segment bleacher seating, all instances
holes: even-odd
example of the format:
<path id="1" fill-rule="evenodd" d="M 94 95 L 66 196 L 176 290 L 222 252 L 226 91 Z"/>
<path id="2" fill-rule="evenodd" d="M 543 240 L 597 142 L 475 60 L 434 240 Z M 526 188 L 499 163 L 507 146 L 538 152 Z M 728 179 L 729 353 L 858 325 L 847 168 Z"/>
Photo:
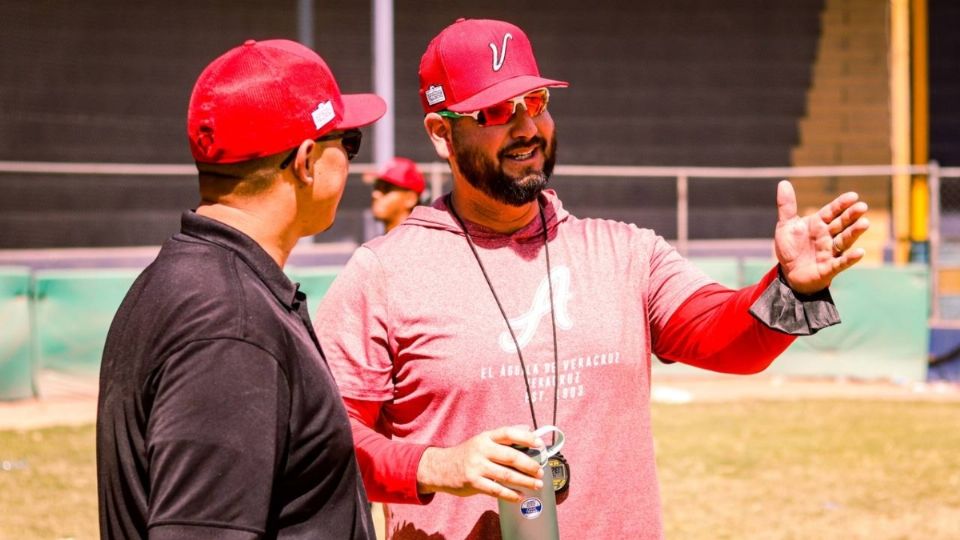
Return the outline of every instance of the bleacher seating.
<path id="1" fill-rule="evenodd" d="M 398 0 L 394 5 L 396 40 L 396 152 L 422 162 L 436 159 L 424 135 L 417 91 L 417 65 L 428 40 L 459 16 L 501 18 L 516 22 L 531 35 L 543 74 L 571 81 L 571 88 L 557 91 L 551 106 L 558 128 L 561 164 L 745 166 L 790 165 L 790 151 L 798 142 L 798 120 L 803 117 L 824 0 L 766 0 L 594 1 L 587 10 L 581 1 L 559 0 L 549 5 Z M 5 110 L 0 129 L 0 160 L 189 163 L 183 120 L 192 82 L 209 59 L 246 38 L 296 37 L 296 3 L 128 2 L 105 0 L 94 9 L 85 4 L 8 3 L 0 7 L 0 18 L 17 22 L 0 35 L 2 49 L 0 95 Z M 0 248 L 91 246 L 155 244 L 177 229 L 180 210 L 195 203 L 194 184 L 186 178 L 86 177 L 1 174 Z M 371 90 L 370 4 L 315 3 L 315 46 L 329 62 L 345 92 Z M 755 229 L 758 208 L 772 208 L 773 182 L 715 181 L 692 195 L 695 235 L 768 236 L 775 214 L 760 210 L 767 220 Z M 602 201 L 590 197 L 596 182 L 556 182 L 568 207 L 579 214 L 607 215 L 646 226 L 672 223 L 660 192 L 622 182 L 606 184 Z M 352 180 L 328 239 L 361 238 L 361 211 L 369 205 L 368 188 Z M 357 161 L 370 162 L 372 131 Z M 723 193 L 736 193 L 735 200 L 724 199 Z"/>

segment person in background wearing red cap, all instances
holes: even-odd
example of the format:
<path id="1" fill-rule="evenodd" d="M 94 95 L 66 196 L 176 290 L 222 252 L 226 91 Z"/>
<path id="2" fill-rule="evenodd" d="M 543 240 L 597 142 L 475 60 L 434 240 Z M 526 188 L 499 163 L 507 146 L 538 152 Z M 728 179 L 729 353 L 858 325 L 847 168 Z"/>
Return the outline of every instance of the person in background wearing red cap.
<path id="1" fill-rule="evenodd" d="M 375 177 L 372 190 L 371 212 L 374 218 L 384 224 L 384 232 L 388 233 L 408 217 L 415 207 L 419 204 L 421 196 L 425 188 L 425 180 L 412 160 L 401 157 L 395 157 L 382 168 Z"/>
<path id="2" fill-rule="evenodd" d="M 568 83 L 541 77 L 527 35 L 511 23 L 488 20 L 459 20 L 432 39 L 420 63 L 420 90 L 426 131 L 439 157 L 450 162 L 453 190 L 429 207 L 418 207 L 398 229 L 359 248 L 322 301 L 316 322 L 353 423 L 358 458 L 371 499 L 388 503 L 387 529 L 389 538 L 499 539 L 497 498 L 519 503 L 518 487 L 537 489 L 542 479 L 538 463 L 510 446 L 541 447 L 530 428 L 554 424 L 566 433 L 561 459 L 552 465 L 562 538 L 655 539 L 663 536 L 649 407 L 651 355 L 722 372 L 749 374 L 763 370 L 796 338 L 840 321 L 827 289 L 833 278 L 864 256 L 852 243 L 866 230 L 865 206 L 854 193 L 844 193 L 815 214 L 800 218 L 790 182 L 780 183 L 774 245 L 779 261 L 758 284 L 734 292 L 713 282 L 652 231 L 610 220 L 577 218 L 564 209 L 556 193 L 546 188 L 556 157 L 555 125 L 548 108 L 551 91 Z"/>
<path id="3" fill-rule="evenodd" d="M 349 160 L 358 152 L 361 138 L 358 128 L 375 122 L 385 113 L 385 102 L 373 94 L 342 95 L 330 69 L 314 51 L 289 40 L 250 41 L 221 55 L 203 70 L 194 87 L 187 114 L 187 134 L 199 174 L 200 205 L 182 215 L 181 230 L 163 245 L 155 261 L 136 279 L 113 320 L 103 354 L 97 426 L 97 465 L 101 536 L 105 538 L 374 539 L 369 507 L 355 457 L 347 415 L 310 323 L 306 297 L 281 269 L 299 238 L 319 233 L 331 225 L 346 182 Z"/>

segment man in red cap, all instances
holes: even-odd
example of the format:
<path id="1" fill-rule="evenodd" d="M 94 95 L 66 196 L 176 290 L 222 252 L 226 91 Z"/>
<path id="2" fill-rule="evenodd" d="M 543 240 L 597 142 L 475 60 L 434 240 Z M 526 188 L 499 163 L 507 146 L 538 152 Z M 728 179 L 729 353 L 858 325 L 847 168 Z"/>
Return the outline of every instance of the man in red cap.
<path id="1" fill-rule="evenodd" d="M 331 225 L 346 182 L 349 161 L 358 152 L 361 138 L 358 128 L 375 122 L 385 113 L 385 102 L 372 94 L 342 95 L 330 69 L 315 52 L 293 41 L 249 41 L 221 55 L 203 70 L 195 84 L 187 113 L 187 135 L 199 174 L 200 205 L 182 215 L 180 233 L 171 237 L 128 292 L 110 328 L 102 360 L 97 430 L 97 450 L 100 527 L 102 538 L 231 538 L 373 539 L 371 515 L 354 455 L 348 418 L 311 325 L 305 296 L 281 269 L 299 238 L 321 232 Z"/>
<path id="2" fill-rule="evenodd" d="M 425 188 L 425 181 L 414 162 L 407 158 L 395 157 L 386 164 L 377 174 L 373 183 L 371 209 L 373 217 L 384 224 L 384 232 L 388 233 L 408 217 L 415 207 L 419 204 L 421 196 Z"/>
<path id="3" fill-rule="evenodd" d="M 564 209 L 555 191 L 545 189 L 556 159 L 555 125 L 548 108 L 551 91 L 568 83 L 541 77 L 527 35 L 511 23 L 487 20 L 458 20 L 432 40 L 420 63 L 420 91 L 426 131 L 439 157 L 450 162 L 453 191 L 430 207 L 420 207 L 391 235 L 374 240 L 357 251 L 324 298 L 316 322 L 349 412 L 364 480 L 372 499 L 390 503 L 386 530 L 391 538 L 500 538 L 496 498 L 517 503 L 516 509 L 540 509 L 538 500 L 522 498 L 517 488 L 538 489 L 543 479 L 539 464 L 511 446 L 538 447 L 544 445 L 529 428 L 554 424 L 567 434 L 561 456 L 551 466 L 562 538 L 661 538 L 663 534 L 649 409 L 651 355 L 731 374 L 760 372 L 799 335 L 806 335 L 840 321 L 827 289 L 835 275 L 862 259 L 863 250 L 851 247 L 868 226 L 865 206 L 854 193 L 843 194 L 811 216 L 799 217 L 793 188 L 784 180 L 778 188 L 774 246 L 779 261 L 758 284 L 736 291 L 715 284 L 651 230 L 608 220 L 576 218 Z"/>

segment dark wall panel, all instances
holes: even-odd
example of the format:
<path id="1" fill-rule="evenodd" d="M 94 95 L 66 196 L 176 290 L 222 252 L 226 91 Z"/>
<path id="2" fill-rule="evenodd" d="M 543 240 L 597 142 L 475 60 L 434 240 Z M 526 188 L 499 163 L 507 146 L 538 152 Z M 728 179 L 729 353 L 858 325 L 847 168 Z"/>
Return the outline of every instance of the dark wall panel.
<path id="1" fill-rule="evenodd" d="M 416 73 L 420 57 L 431 37 L 458 17 L 503 18 L 519 24 L 530 35 L 544 75 L 570 81 L 570 89 L 555 91 L 550 105 L 558 127 L 559 163 L 615 165 L 788 165 L 809 84 L 823 0 L 689 0 L 633 2 L 558 0 L 547 5 L 497 1 L 480 4 L 464 0 L 395 0 L 397 152 L 423 162 L 437 159 L 423 132 Z M 62 0 L 5 0 L 0 7 L 0 160 L 46 161 L 190 163 L 184 132 L 185 112 L 193 81 L 210 59 L 248 38 L 296 37 L 296 1 L 204 0 L 66 2 Z M 151 244 L 177 229 L 180 210 L 196 203 L 190 178 L 38 177 L 0 174 L 3 211 L 0 248 Z M 347 93 L 372 90 L 371 3 L 316 2 L 315 43 Z M 556 181 L 567 206 L 578 212 L 643 222 L 646 216 L 664 216 L 656 221 L 671 224 L 673 189 L 612 181 L 599 202 L 593 192 L 597 182 Z M 352 182 L 331 237 L 360 239 L 360 213 L 367 203 L 364 186 Z M 770 206 L 768 185 L 738 192 L 737 205 Z M 109 226 L 90 226 L 114 212 L 132 212 L 124 233 L 112 233 Z M 733 237 L 758 234 L 733 225 Z M 369 163 L 371 144 L 367 144 L 357 160 Z M 139 208 L 143 223 L 134 224 Z"/>
<path id="2" fill-rule="evenodd" d="M 957 31 L 960 20 L 960 5 L 954 0 L 929 0 L 929 48 L 930 104 L 930 158 L 939 161 L 941 165 L 960 166 L 960 35 Z"/>

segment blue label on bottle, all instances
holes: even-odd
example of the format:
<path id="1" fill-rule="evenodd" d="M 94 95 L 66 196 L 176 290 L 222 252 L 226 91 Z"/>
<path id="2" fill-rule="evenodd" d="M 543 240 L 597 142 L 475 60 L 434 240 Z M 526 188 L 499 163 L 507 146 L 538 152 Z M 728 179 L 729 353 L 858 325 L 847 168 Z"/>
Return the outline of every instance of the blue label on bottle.
<path id="1" fill-rule="evenodd" d="M 543 508 L 542 501 L 534 497 L 532 497 L 522 501 L 520 505 L 520 511 L 523 517 L 527 519 L 535 519 L 541 515 Z"/>

